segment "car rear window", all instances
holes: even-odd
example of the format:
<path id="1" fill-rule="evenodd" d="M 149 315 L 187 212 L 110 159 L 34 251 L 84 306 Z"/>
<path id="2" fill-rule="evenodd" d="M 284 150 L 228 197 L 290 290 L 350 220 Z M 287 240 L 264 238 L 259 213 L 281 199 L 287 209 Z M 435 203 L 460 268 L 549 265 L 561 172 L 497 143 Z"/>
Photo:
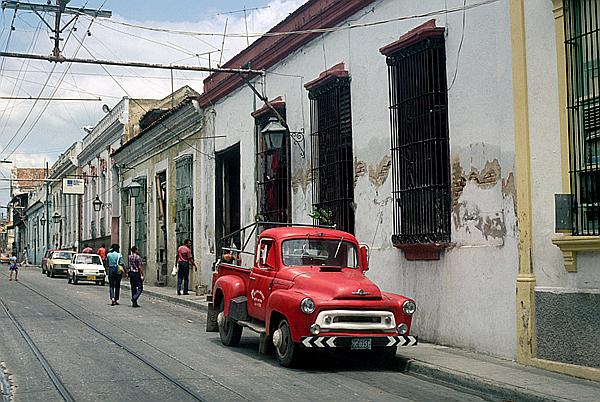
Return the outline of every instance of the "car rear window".
<path id="1" fill-rule="evenodd" d="M 76 265 L 77 264 L 92 264 L 101 265 L 101 262 L 99 256 L 93 255 L 78 255 L 75 260 Z"/>
<path id="2" fill-rule="evenodd" d="M 74 253 L 66 252 L 55 252 L 52 254 L 52 258 L 55 259 L 65 259 L 70 260 L 72 257 Z"/>

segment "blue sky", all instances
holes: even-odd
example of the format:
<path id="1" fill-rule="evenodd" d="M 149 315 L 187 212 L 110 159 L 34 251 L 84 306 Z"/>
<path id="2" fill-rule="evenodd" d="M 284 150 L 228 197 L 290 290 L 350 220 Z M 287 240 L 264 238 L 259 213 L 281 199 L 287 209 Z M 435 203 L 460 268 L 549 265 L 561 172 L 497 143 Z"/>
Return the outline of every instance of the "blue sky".
<path id="1" fill-rule="evenodd" d="M 221 35 L 227 19 L 228 34 L 243 34 L 246 28 L 243 13 L 217 15 L 245 8 L 269 7 L 248 12 L 247 24 L 249 33 L 264 33 L 285 18 L 306 0 L 160 0 L 71 0 L 68 6 L 96 9 L 105 2 L 104 9 L 113 11 L 113 18 L 92 20 L 88 17 L 82 17 L 76 22 L 77 30 L 66 29 L 63 33 L 62 51 L 65 57 L 91 58 L 169 64 L 208 65 L 207 51 L 211 51 L 211 61 L 213 68 L 222 56 L 223 63 L 247 46 L 246 38 L 227 37 L 224 46 Z M 57 101 L 0 100 L 0 159 L 11 159 L 17 167 L 43 167 L 46 161 L 53 164 L 60 154 L 75 142 L 82 140 L 85 135 L 84 127 L 94 127 L 103 115 L 102 104 L 112 107 L 124 97 L 162 99 L 172 91 L 169 71 L 112 67 L 108 68 L 110 76 L 100 66 L 63 63 L 56 65 L 43 61 L 0 58 L 0 96 L 68 98 L 93 98 L 100 101 L 67 102 Z M 51 33 L 32 12 L 19 11 L 13 23 L 14 10 L 0 11 L 0 48 L 9 52 L 43 54 L 50 54 L 52 50 Z M 174 74 L 174 88 L 188 85 L 200 93 L 203 89 L 203 81 L 207 73 L 176 72 Z M 173 31 L 215 32 L 218 36 L 195 36 L 183 35 Z M 5 205 L 8 195 L 7 190 L 0 185 L 0 205 Z M 169 30 L 170 33 L 141 29 L 136 25 Z M 7 175 L 11 165 L 2 164 L 0 168 L 0 175 Z M 30 2 L 43 4 L 47 0 L 30 0 Z M 69 21 L 69 16 L 64 16 L 63 22 Z"/>
<path id="2" fill-rule="evenodd" d="M 251 8 L 268 6 L 268 0 L 180 0 L 173 1 L 156 0 L 108 0 L 104 8 L 128 19 L 139 20 L 163 20 L 176 22 L 189 21 L 190 19 L 203 17 L 207 15 L 238 10 L 245 8 L 249 9 Z M 77 6 L 83 4 L 82 0 L 72 0 L 72 5 Z M 97 6 L 102 3 L 96 0 L 93 5 Z M 176 6 L 172 6 L 173 2 Z"/>

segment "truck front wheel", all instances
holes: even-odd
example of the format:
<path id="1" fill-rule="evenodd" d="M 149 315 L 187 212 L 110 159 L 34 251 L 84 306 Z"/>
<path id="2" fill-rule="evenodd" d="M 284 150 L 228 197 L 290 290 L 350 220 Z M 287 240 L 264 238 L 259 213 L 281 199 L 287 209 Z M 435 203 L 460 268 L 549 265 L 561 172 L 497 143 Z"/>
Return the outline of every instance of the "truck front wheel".
<path id="1" fill-rule="evenodd" d="M 224 315 L 224 300 L 221 300 L 219 310 L 218 322 L 220 338 L 222 343 L 227 346 L 238 346 L 240 342 L 243 329 L 240 325 L 230 318 Z"/>
<path id="2" fill-rule="evenodd" d="M 300 353 L 298 345 L 293 342 L 289 325 L 286 319 L 282 319 L 279 323 L 276 330 L 273 335 L 273 341 L 275 348 L 275 353 L 278 363 L 285 367 L 293 367 L 297 362 L 299 353 Z"/>

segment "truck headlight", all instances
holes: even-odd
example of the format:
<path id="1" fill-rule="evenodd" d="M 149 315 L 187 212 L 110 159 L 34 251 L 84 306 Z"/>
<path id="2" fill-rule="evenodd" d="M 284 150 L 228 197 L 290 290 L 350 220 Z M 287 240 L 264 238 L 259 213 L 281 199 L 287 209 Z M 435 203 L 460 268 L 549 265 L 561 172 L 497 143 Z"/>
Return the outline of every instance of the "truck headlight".
<path id="1" fill-rule="evenodd" d="M 408 331 L 408 326 L 406 324 L 402 323 L 399 326 L 398 324 L 397 330 L 399 334 L 399 335 L 403 335 L 407 333 Z"/>
<path id="2" fill-rule="evenodd" d="M 305 298 L 301 301 L 300 306 L 300 308 L 302 312 L 306 314 L 310 314 L 314 312 L 316 307 L 316 306 L 314 302 L 311 298 Z"/>
<path id="3" fill-rule="evenodd" d="M 408 300 L 403 303 L 403 311 L 406 315 L 410 315 L 414 314 L 416 310 L 416 306 L 415 302 L 411 301 L 412 300 Z"/>

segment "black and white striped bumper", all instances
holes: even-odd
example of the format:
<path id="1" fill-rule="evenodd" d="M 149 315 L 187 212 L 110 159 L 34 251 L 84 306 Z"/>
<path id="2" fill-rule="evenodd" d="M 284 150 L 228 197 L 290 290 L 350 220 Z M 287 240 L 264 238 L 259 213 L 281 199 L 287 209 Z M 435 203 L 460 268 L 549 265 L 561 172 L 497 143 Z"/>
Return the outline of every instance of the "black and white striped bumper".
<path id="1" fill-rule="evenodd" d="M 306 337 L 302 337 L 301 346 L 308 348 L 342 348 L 351 347 L 352 339 L 359 338 L 370 338 L 372 347 L 382 347 L 405 346 L 416 346 L 418 343 L 418 337 L 414 336 L 398 336 L 376 337 L 359 337 L 337 336 L 310 336 Z"/>

